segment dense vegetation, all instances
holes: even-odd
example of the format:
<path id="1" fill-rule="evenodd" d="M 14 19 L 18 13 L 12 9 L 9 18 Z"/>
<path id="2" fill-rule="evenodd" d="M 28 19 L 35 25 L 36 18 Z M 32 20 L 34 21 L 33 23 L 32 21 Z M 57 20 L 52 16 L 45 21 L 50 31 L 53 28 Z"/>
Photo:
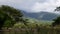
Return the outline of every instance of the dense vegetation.
<path id="1" fill-rule="evenodd" d="M 10 7 L 10 6 L 2 5 L 2 6 L 0 6 L 0 31 L 3 28 L 3 29 L 6 28 L 6 29 L 8 28 L 9 29 L 10 28 L 16 29 L 17 28 L 17 29 L 31 29 L 32 30 L 32 29 L 37 29 L 37 32 L 41 32 L 42 30 L 44 31 L 43 29 L 47 30 L 48 29 L 50 28 L 50 29 L 56 29 L 56 28 L 52 27 L 52 24 L 54 27 L 55 25 L 60 25 L 60 17 L 57 17 L 56 19 L 54 19 L 54 21 L 40 21 L 40 20 L 32 19 L 32 18 L 25 18 L 25 17 L 23 17 L 23 13 L 21 13 L 21 10 L 18 9 L 15 9 L 16 8 Z M 40 29 L 42 29 L 41 31 Z M 60 11 L 60 8 L 59 8 Z M 8 27 L 6 28 L 6 27 Z M 57 9 L 56 9 L 57 10 Z M 28 32 L 28 31 L 27 32 Z"/>
<path id="2" fill-rule="evenodd" d="M 54 26 L 60 25 L 60 16 L 53 20 L 54 22 L 51 24 Z M 60 13 L 60 6 L 56 8 L 55 11 L 59 11 Z"/>
<path id="3" fill-rule="evenodd" d="M 3 27 L 11 27 L 17 22 L 21 20 L 19 19 L 23 16 L 22 15 L 21 11 L 12 7 L 4 5 L 3 5 L 1 6 L 0 7 L 0 29 Z"/>

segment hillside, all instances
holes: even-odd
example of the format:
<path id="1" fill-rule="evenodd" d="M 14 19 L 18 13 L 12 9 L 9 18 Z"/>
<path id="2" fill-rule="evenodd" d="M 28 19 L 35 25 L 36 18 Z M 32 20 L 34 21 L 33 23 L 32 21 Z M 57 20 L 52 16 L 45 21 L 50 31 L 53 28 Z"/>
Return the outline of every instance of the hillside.
<path id="1" fill-rule="evenodd" d="M 40 20 L 49 20 L 47 21 L 52 20 L 58 17 L 59 15 L 54 13 L 44 12 L 35 13 L 31 13 L 23 12 L 24 16 L 27 17 L 34 18 Z"/>

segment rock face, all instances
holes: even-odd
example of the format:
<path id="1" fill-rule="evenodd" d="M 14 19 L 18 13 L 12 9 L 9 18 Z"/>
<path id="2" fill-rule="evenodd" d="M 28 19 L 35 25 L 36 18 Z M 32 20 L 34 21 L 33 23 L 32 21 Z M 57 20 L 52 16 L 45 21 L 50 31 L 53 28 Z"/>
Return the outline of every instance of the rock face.
<path id="1" fill-rule="evenodd" d="M 24 16 L 27 17 L 33 18 L 41 20 L 52 20 L 58 17 L 59 16 L 60 16 L 59 14 L 52 13 L 48 12 L 43 12 L 35 13 L 31 13 L 23 12 Z"/>

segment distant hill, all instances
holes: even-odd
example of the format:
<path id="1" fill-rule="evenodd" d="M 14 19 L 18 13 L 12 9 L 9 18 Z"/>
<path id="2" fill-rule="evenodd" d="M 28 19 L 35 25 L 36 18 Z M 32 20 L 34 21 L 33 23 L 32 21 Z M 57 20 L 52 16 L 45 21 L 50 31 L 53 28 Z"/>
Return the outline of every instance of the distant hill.
<path id="1" fill-rule="evenodd" d="M 60 15 L 53 13 L 48 12 L 44 12 L 34 13 L 28 13 L 24 11 L 23 12 L 24 16 L 27 17 L 34 18 L 40 20 L 49 20 L 47 21 L 52 20 L 58 17 Z"/>

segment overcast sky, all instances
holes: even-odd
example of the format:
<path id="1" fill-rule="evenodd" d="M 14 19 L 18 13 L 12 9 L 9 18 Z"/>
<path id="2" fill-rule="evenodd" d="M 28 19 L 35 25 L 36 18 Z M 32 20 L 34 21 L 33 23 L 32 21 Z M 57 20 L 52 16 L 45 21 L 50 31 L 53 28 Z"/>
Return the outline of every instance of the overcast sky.
<path id="1" fill-rule="evenodd" d="M 42 11 L 53 12 L 54 9 L 58 6 L 60 6 L 60 0 L 0 0 L 0 5 L 7 5 L 12 6 L 18 9 L 26 10 L 28 12 L 38 12 Z"/>

